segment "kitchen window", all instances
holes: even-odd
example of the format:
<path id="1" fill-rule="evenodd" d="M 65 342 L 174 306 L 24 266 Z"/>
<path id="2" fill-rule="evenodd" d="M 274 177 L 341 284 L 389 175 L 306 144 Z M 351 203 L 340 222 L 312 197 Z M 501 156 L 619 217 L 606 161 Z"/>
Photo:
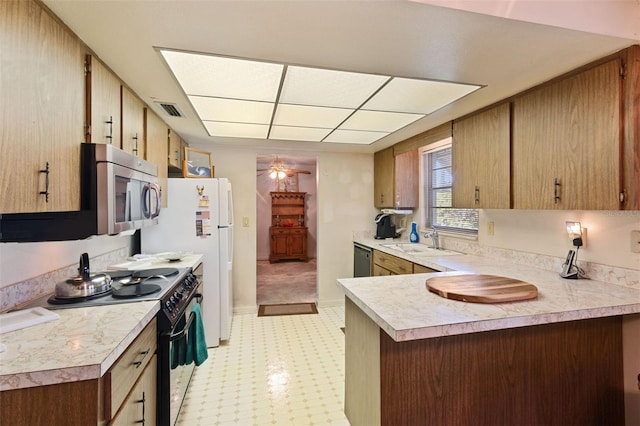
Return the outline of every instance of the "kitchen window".
<path id="1" fill-rule="evenodd" d="M 423 228 L 435 228 L 439 230 L 470 235 L 477 235 L 478 229 L 478 209 L 458 209 L 452 207 L 452 186 L 453 182 L 452 165 L 452 139 L 448 138 L 426 146 L 420 149 L 420 189 L 421 223 Z"/>

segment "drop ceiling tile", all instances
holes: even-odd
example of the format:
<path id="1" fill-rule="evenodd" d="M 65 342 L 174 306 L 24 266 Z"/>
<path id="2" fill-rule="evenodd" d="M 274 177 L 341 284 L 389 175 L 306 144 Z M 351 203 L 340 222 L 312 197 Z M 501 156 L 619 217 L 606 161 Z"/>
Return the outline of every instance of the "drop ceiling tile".
<path id="1" fill-rule="evenodd" d="M 390 133 L 382 132 L 363 131 L 343 130 L 336 130 L 323 140 L 323 142 L 338 143 L 368 144 L 370 144 L 388 135 Z"/>
<path id="2" fill-rule="evenodd" d="M 357 73 L 323 69 L 294 66 L 288 66 L 286 73 L 279 102 L 291 104 L 337 107 L 349 108 L 353 109 L 358 107 L 386 82 L 390 77 L 381 75 Z"/>
<path id="3" fill-rule="evenodd" d="M 210 136 L 245 138 L 249 138 L 266 139 L 267 137 L 269 126 L 267 125 L 255 124 L 222 122 L 210 121 L 203 121 L 204 124 Z"/>
<path id="4" fill-rule="evenodd" d="M 274 103 L 250 101 L 194 96 L 188 97 L 201 120 L 216 121 L 222 121 L 244 123 L 265 124 L 269 124 L 273 113 Z"/>
<path id="5" fill-rule="evenodd" d="M 354 111 L 350 109 L 321 107 L 283 104 L 282 103 L 277 106 L 273 124 L 278 125 L 305 127 L 310 127 L 327 128 L 331 129 L 336 127 Z"/>
<path id="6" fill-rule="evenodd" d="M 338 129 L 347 130 L 359 130 L 385 132 L 393 132 L 425 116 L 420 114 L 411 114 L 390 112 L 370 111 L 366 111 L 358 110 L 341 125 Z"/>
<path id="7" fill-rule="evenodd" d="M 395 78 L 361 108 L 367 110 L 428 114 L 480 88 L 479 86 L 454 83 L 401 78 Z"/>
<path id="8" fill-rule="evenodd" d="M 161 50 L 162 55 L 187 95 L 195 95 L 275 102 L 284 65 L 257 61 L 166 50 Z"/>
<path id="9" fill-rule="evenodd" d="M 292 140 L 303 141 L 312 141 L 319 142 L 333 129 L 301 127 L 283 126 L 279 126 L 273 125 L 268 139 Z"/>

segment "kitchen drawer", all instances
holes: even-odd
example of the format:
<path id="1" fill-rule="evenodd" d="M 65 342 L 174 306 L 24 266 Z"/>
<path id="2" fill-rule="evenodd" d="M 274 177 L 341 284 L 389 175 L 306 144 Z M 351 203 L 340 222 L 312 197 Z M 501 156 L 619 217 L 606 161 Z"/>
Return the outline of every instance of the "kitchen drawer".
<path id="1" fill-rule="evenodd" d="M 123 403 L 121 408 L 110 424 L 111 426 L 124 425 L 141 424 L 156 425 L 156 403 L 157 381 L 157 358 L 154 354 L 151 359 L 139 380 L 135 385 L 132 391 Z"/>
<path id="2" fill-rule="evenodd" d="M 307 232 L 307 228 L 291 228 L 290 230 L 290 234 L 295 235 L 299 235 L 306 234 Z"/>
<path id="3" fill-rule="evenodd" d="M 427 267 L 418 264 L 414 264 L 413 267 L 413 273 L 416 274 L 421 273 L 425 273 L 440 272 L 440 271 Z"/>
<path id="4" fill-rule="evenodd" d="M 372 268 L 372 276 L 385 276 L 392 275 L 391 271 L 376 264 L 374 264 Z"/>
<path id="5" fill-rule="evenodd" d="M 114 364 L 104 377 L 104 389 L 105 415 L 107 420 L 112 418 L 118 410 L 134 385 L 152 359 L 156 351 L 157 343 L 156 321 L 154 318 Z"/>
<path id="6" fill-rule="evenodd" d="M 409 261 L 381 252 L 377 250 L 374 250 L 373 255 L 373 261 L 374 265 L 378 265 L 390 271 L 395 274 L 413 274 L 413 263 Z"/>

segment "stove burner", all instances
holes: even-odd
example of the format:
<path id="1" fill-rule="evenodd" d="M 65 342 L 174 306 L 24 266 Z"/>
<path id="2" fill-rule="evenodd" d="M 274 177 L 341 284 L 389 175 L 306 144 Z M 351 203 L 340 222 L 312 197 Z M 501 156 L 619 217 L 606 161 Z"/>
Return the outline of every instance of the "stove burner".
<path id="1" fill-rule="evenodd" d="M 176 268 L 156 268 L 154 269 L 149 269 L 134 271 L 133 273 L 133 277 L 138 277 L 145 278 L 155 276 L 157 275 L 170 276 L 177 274 L 180 271 Z"/>
<path id="2" fill-rule="evenodd" d="M 89 296 L 79 297 L 64 298 L 56 297 L 55 294 L 49 297 L 47 301 L 51 304 L 56 305 L 61 305 L 79 303 L 100 298 L 106 296 L 110 295 L 112 292 L 111 288 L 107 291 Z"/>
<path id="3" fill-rule="evenodd" d="M 161 290 L 161 288 L 159 285 L 151 284 L 138 284 L 136 285 L 128 286 L 115 290 L 113 290 L 112 295 L 115 298 L 132 298 L 139 297 L 155 293 Z"/>

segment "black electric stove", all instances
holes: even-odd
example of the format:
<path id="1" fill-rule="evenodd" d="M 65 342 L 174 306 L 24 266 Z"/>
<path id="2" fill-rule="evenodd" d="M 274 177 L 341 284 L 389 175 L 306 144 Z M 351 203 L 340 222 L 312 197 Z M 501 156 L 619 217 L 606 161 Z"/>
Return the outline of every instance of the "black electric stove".
<path id="1" fill-rule="evenodd" d="M 112 289 L 105 293 L 87 297 L 68 299 L 56 298 L 54 293 L 45 295 L 20 308 L 43 307 L 50 310 L 98 306 L 154 300 L 169 300 L 170 296 L 181 289 L 192 268 L 158 268 L 133 271 L 105 271 L 104 273 L 112 275 Z"/>

